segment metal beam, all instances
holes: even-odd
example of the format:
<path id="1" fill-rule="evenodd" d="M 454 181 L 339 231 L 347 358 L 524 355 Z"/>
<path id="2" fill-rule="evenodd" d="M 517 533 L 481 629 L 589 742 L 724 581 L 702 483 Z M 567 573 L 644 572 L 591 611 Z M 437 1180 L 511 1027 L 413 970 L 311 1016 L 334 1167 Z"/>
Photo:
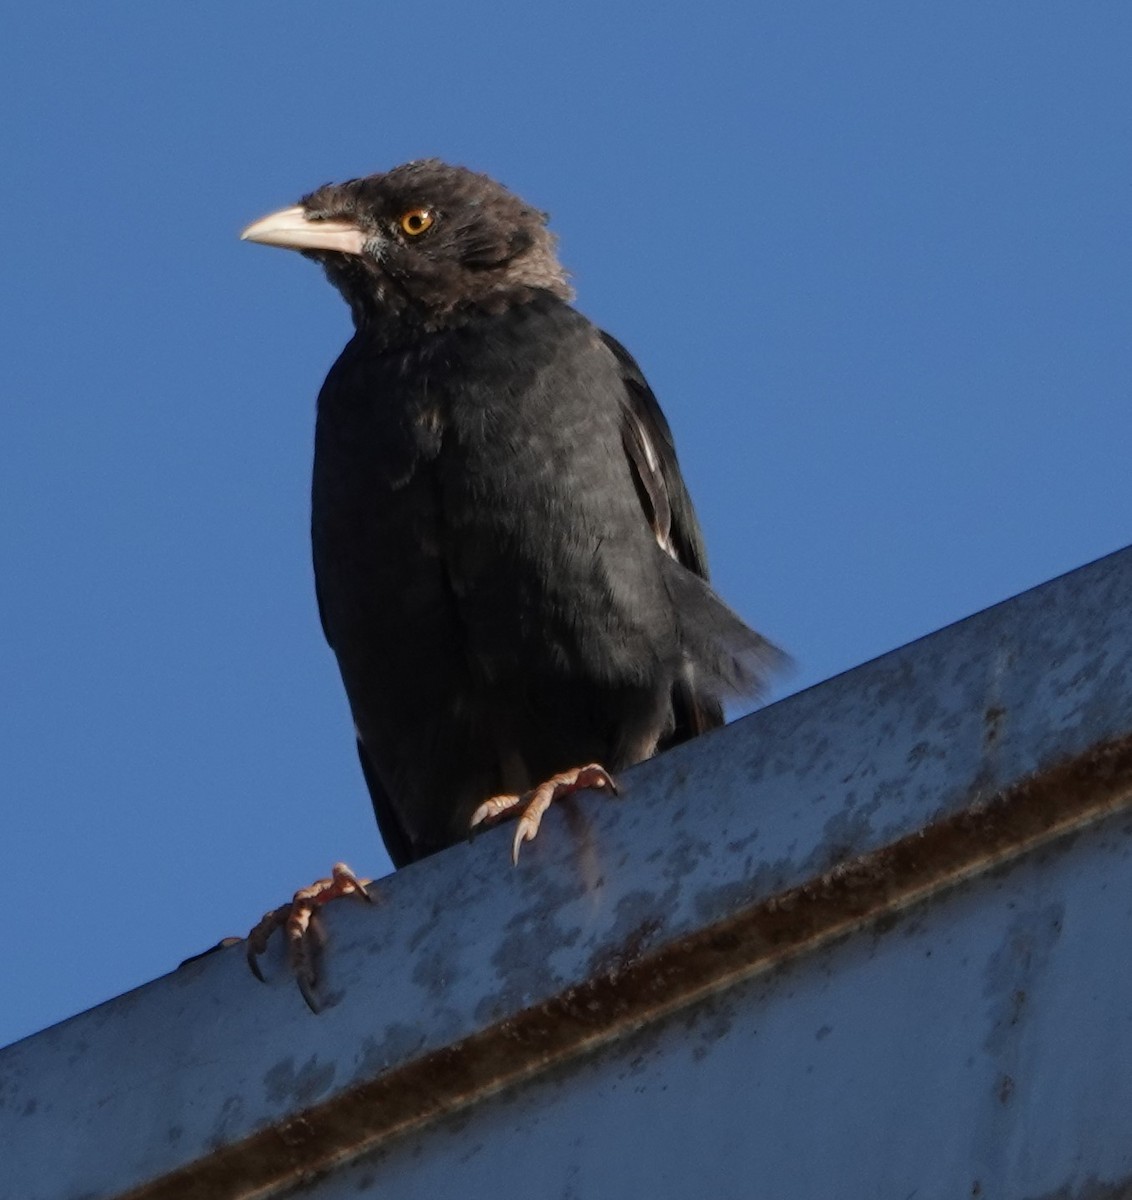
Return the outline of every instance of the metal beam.
<path id="1" fill-rule="evenodd" d="M 1132 876 L 1125 833 L 1132 796 L 1132 549 L 1053 581 L 625 773 L 621 799 L 587 796 L 553 811 L 515 871 L 507 863 L 508 831 L 497 831 L 381 881 L 378 906 L 331 906 L 324 1013 L 312 1017 L 277 959 L 267 989 L 250 978 L 239 949 L 218 953 L 0 1052 L 0 1196 L 23 1199 L 265 1197 L 307 1182 L 316 1196 L 354 1193 L 479 1195 L 458 1150 L 490 1172 L 539 1172 L 524 1195 L 630 1195 L 601 1140 L 616 1128 L 648 1196 L 683 1195 L 682 1170 L 708 1195 L 750 1195 L 757 1175 L 793 1196 L 916 1195 L 1108 1195 L 1132 1174 L 1132 1140 L 1123 1129 L 1132 1097 L 1132 972 L 1123 964 Z M 990 1048 L 1004 1013 L 1033 1011 L 1032 986 L 990 997 L 981 1041 L 964 1033 L 960 966 L 921 994 L 922 956 L 966 945 L 968 960 L 1010 953 L 986 939 L 1036 887 L 1050 912 L 1084 887 L 1075 928 L 1040 934 L 1056 1006 L 1041 1016 L 1055 1035 L 1004 1071 Z M 755 1100 L 804 1093 L 798 1075 L 815 1037 L 831 1080 L 851 1062 L 873 1064 L 853 1090 L 791 1109 Z M 870 995 L 890 1027 L 868 1026 L 840 1050 L 807 1025 L 822 990 L 840 995 L 825 1024 L 834 1029 Z M 765 1020 L 802 1047 L 794 1064 L 729 1030 Z M 721 1120 L 751 1104 L 762 1115 L 730 1152 L 707 1152 Z M 922 1179 L 894 1146 L 924 1139 L 958 1149 Z M 1059 1114 L 1061 1136 L 1049 1136 L 1041 1105 L 1104 1086 L 1107 1101 Z M 1088 1055 L 1054 1017 L 1074 1006 L 1107 1035 Z M 616 1089 L 643 1053 L 650 1088 L 667 1100 L 625 1104 Z M 685 1029 L 726 1009 L 730 1025 L 697 1060 Z M 729 1057 L 758 1076 L 751 1094 L 718 1078 Z M 827 1132 L 824 1172 L 800 1149 L 816 1123 Z M 1017 1155 L 976 1149 L 981 1131 L 994 1121 Z M 873 1117 L 859 1145 L 842 1137 L 860 1105 Z M 1024 1071 L 1056 1081 L 1019 1103 Z M 538 1110 L 549 1134 L 523 1133 L 524 1115 Z M 860 964 L 864 945 L 885 961 L 870 972 Z"/>

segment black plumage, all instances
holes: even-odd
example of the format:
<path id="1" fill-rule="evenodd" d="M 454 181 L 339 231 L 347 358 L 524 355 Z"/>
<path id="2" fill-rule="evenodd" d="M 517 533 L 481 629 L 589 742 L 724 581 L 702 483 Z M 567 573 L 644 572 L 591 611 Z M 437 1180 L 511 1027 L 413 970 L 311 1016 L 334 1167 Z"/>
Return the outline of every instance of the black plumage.
<path id="1" fill-rule="evenodd" d="M 302 250 L 318 260 L 350 306 L 357 329 L 323 385 L 318 404 L 312 511 L 313 554 L 319 607 L 326 636 L 337 657 L 356 725 L 359 753 L 383 837 L 396 866 L 418 859 L 465 836 L 477 805 L 499 792 L 523 792 L 555 773 L 595 761 L 615 771 L 722 722 L 722 699 L 756 693 L 778 653 L 711 592 L 699 526 L 679 469 L 669 427 L 638 366 L 624 348 L 577 312 L 543 215 L 485 176 L 427 159 L 318 191 L 244 231 L 247 238 Z"/>

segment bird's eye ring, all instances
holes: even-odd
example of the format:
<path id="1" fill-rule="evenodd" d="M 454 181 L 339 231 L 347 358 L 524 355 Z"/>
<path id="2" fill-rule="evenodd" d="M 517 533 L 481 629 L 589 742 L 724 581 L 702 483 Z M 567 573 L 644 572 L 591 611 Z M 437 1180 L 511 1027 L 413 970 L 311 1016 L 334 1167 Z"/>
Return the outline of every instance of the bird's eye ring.
<path id="1" fill-rule="evenodd" d="M 435 220 L 434 215 L 429 209 L 422 207 L 407 210 L 399 219 L 398 223 L 401 230 L 407 235 L 414 237 L 421 235 L 431 227 Z"/>

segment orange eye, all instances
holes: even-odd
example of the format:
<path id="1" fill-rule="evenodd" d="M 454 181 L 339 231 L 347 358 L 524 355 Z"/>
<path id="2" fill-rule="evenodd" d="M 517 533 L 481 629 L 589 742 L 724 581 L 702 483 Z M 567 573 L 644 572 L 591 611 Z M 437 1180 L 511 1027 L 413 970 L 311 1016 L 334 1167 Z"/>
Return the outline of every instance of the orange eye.
<path id="1" fill-rule="evenodd" d="M 409 210 L 400 217 L 399 224 L 402 231 L 412 237 L 422 234 L 430 228 L 434 222 L 434 215 L 429 209 L 421 207 Z"/>

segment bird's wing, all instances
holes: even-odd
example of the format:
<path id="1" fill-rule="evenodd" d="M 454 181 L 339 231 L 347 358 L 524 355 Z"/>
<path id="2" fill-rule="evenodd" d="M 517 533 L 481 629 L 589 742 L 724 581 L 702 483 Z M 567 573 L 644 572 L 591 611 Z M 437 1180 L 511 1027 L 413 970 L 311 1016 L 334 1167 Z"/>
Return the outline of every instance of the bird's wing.
<path id="1" fill-rule="evenodd" d="M 357 750 L 364 777 L 371 799 L 380 834 L 395 868 L 399 869 L 411 862 L 416 858 L 409 838 L 367 752 L 359 733 L 357 740 Z M 328 644 L 334 646 L 327 624 L 316 570 L 315 577 L 315 591 L 321 625 Z"/>
<path id="2" fill-rule="evenodd" d="M 624 385 L 622 413 L 622 438 L 642 507 L 659 545 L 679 563 L 706 580 L 708 571 L 704 542 L 692 502 L 681 474 L 670 429 L 657 400 L 634 359 L 616 339 L 603 332 L 601 338 L 617 359 Z"/>
<path id="3" fill-rule="evenodd" d="M 380 834 L 394 867 L 398 869 L 416 860 L 419 856 L 414 851 L 408 835 L 370 759 L 362 740 L 358 736 L 357 749 L 363 773 L 370 795 Z"/>
<path id="4" fill-rule="evenodd" d="M 603 332 L 602 338 L 617 360 L 624 385 L 622 412 L 622 440 L 644 513 L 658 543 L 676 562 L 706 581 L 709 573 L 701 529 L 677 461 L 673 436 L 659 404 L 634 358 L 615 338 Z M 658 746 L 661 750 L 725 723 L 722 704 L 716 696 L 695 689 L 686 678 L 675 685 L 672 694 L 674 729 Z"/>

